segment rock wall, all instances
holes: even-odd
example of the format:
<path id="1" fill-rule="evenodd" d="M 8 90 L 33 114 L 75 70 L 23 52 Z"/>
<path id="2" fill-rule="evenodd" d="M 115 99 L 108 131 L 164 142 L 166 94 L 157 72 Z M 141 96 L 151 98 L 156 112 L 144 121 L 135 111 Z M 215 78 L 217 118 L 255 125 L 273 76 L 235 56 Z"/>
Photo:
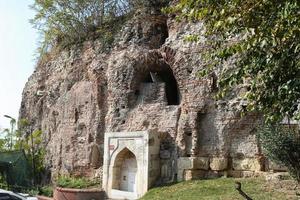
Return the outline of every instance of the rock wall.
<path id="1" fill-rule="evenodd" d="M 46 162 L 53 175 L 60 173 L 78 174 L 93 177 L 101 176 L 104 136 L 104 132 L 153 130 L 159 134 L 162 142 L 160 147 L 161 177 L 160 182 L 167 182 L 184 179 L 199 178 L 212 175 L 223 175 L 228 173 L 236 176 L 241 175 L 243 171 L 264 171 L 267 167 L 255 136 L 255 128 L 260 121 L 259 114 L 250 114 L 242 118 L 240 114 L 243 109 L 244 103 L 237 94 L 243 92 L 243 86 L 237 89 L 237 93 L 230 99 L 216 102 L 213 97 L 217 89 L 217 80 L 219 71 L 205 78 L 199 77 L 198 71 L 203 68 L 203 61 L 201 57 L 201 51 L 205 38 L 201 38 L 199 42 L 193 43 L 184 41 L 186 35 L 204 32 L 204 27 L 202 23 L 195 23 L 177 22 L 171 17 L 167 17 L 153 11 L 146 14 L 138 14 L 124 26 L 122 30 L 116 38 L 116 42 L 113 49 L 108 52 L 104 51 L 101 44 L 98 40 L 85 42 L 82 46 L 76 46 L 58 53 L 52 53 L 47 60 L 39 63 L 35 71 L 28 81 L 24 89 L 20 113 L 20 117 L 29 119 L 33 128 L 42 130 L 47 153 Z"/>

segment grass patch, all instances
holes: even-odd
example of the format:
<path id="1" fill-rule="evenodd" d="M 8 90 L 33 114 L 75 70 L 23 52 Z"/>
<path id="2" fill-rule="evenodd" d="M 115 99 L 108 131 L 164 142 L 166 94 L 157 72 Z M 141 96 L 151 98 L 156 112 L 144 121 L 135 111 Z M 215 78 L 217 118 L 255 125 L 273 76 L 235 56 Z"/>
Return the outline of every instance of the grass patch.
<path id="1" fill-rule="evenodd" d="M 100 182 L 98 181 L 94 181 L 84 178 L 78 178 L 67 176 L 59 176 L 57 180 L 57 186 L 65 188 L 77 188 L 75 189 L 89 188 L 100 187 Z"/>
<path id="2" fill-rule="evenodd" d="M 284 193 L 276 192 L 275 189 L 271 189 L 267 187 L 266 182 L 262 179 L 249 179 L 218 178 L 220 179 L 200 180 L 182 182 L 169 186 L 160 187 L 151 189 L 141 200 L 244 200 L 235 189 L 235 181 L 241 182 L 243 191 L 247 193 L 249 196 L 255 200 L 279 200 L 292 199 L 287 197 Z"/>

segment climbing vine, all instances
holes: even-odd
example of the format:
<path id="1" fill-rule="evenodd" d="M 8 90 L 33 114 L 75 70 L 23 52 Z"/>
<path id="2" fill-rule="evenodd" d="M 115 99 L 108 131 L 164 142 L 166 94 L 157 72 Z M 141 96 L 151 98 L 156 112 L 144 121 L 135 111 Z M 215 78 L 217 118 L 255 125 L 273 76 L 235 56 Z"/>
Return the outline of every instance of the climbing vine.
<path id="1" fill-rule="evenodd" d="M 207 48 L 203 50 L 205 53 L 206 66 L 204 70 L 200 72 L 201 76 L 207 75 L 218 69 L 222 69 L 220 78 L 218 83 L 219 89 L 218 98 L 222 98 L 232 91 L 235 86 L 239 84 L 248 84 L 248 92 L 242 97 L 248 101 L 247 111 L 258 111 L 264 114 L 266 122 L 277 122 L 281 120 L 285 117 L 299 119 L 300 79 L 300 6 L 298 0 L 251 0 L 247 1 L 237 0 L 223 0 L 219 1 L 211 0 L 180 0 L 178 3 L 165 9 L 166 12 L 177 14 L 177 20 L 201 21 L 205 21 Z M 190 41 L 197 40 L 198 36 L 191 36 Z M 232 67 L 224 67 L 224 63 L 231 63 Z"/>

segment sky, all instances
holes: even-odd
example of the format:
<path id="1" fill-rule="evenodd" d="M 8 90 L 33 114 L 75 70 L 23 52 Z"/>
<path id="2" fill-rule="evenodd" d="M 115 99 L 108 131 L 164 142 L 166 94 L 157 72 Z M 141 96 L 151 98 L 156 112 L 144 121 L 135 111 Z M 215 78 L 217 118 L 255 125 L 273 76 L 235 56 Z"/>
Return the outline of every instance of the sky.
<path id="1" fill-rule="evenodd" d="M 29 7 L 33 2 L 33 0 L 0 0 L 0 128 L 9 128 L 9 120 L 2 115 L 8 115 L 17 118 L 21 102 L 22 91 L 29 77 L 33 71 L 35 66 L 35 51 L 36 53 L 38 35 L 35 29 L 34 30 L 28 20 L 33 17 L 34 13 Z"/>

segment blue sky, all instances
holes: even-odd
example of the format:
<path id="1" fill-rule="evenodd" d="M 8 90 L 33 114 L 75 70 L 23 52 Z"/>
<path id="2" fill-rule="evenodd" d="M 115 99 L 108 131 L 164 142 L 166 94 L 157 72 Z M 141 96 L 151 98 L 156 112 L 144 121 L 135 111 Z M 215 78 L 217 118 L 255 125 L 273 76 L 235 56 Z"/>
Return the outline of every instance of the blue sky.
<path id="1" fill-rule="evenodd" d="M 36 31 L 32 27 L 29 22 L 29 20 L 34 14 L 33 12 L 28 6 L 33 3 L 33 0 L 0 0 L 0 128 L 4 128 L 9 127 L 9 119 L 2 117 L 6 114 L 17 118 L 21 100 L 22 91 L 26 82 L 33 71 L 36 62 L 34 54 L 36 50 L 38 35 Z"/>

